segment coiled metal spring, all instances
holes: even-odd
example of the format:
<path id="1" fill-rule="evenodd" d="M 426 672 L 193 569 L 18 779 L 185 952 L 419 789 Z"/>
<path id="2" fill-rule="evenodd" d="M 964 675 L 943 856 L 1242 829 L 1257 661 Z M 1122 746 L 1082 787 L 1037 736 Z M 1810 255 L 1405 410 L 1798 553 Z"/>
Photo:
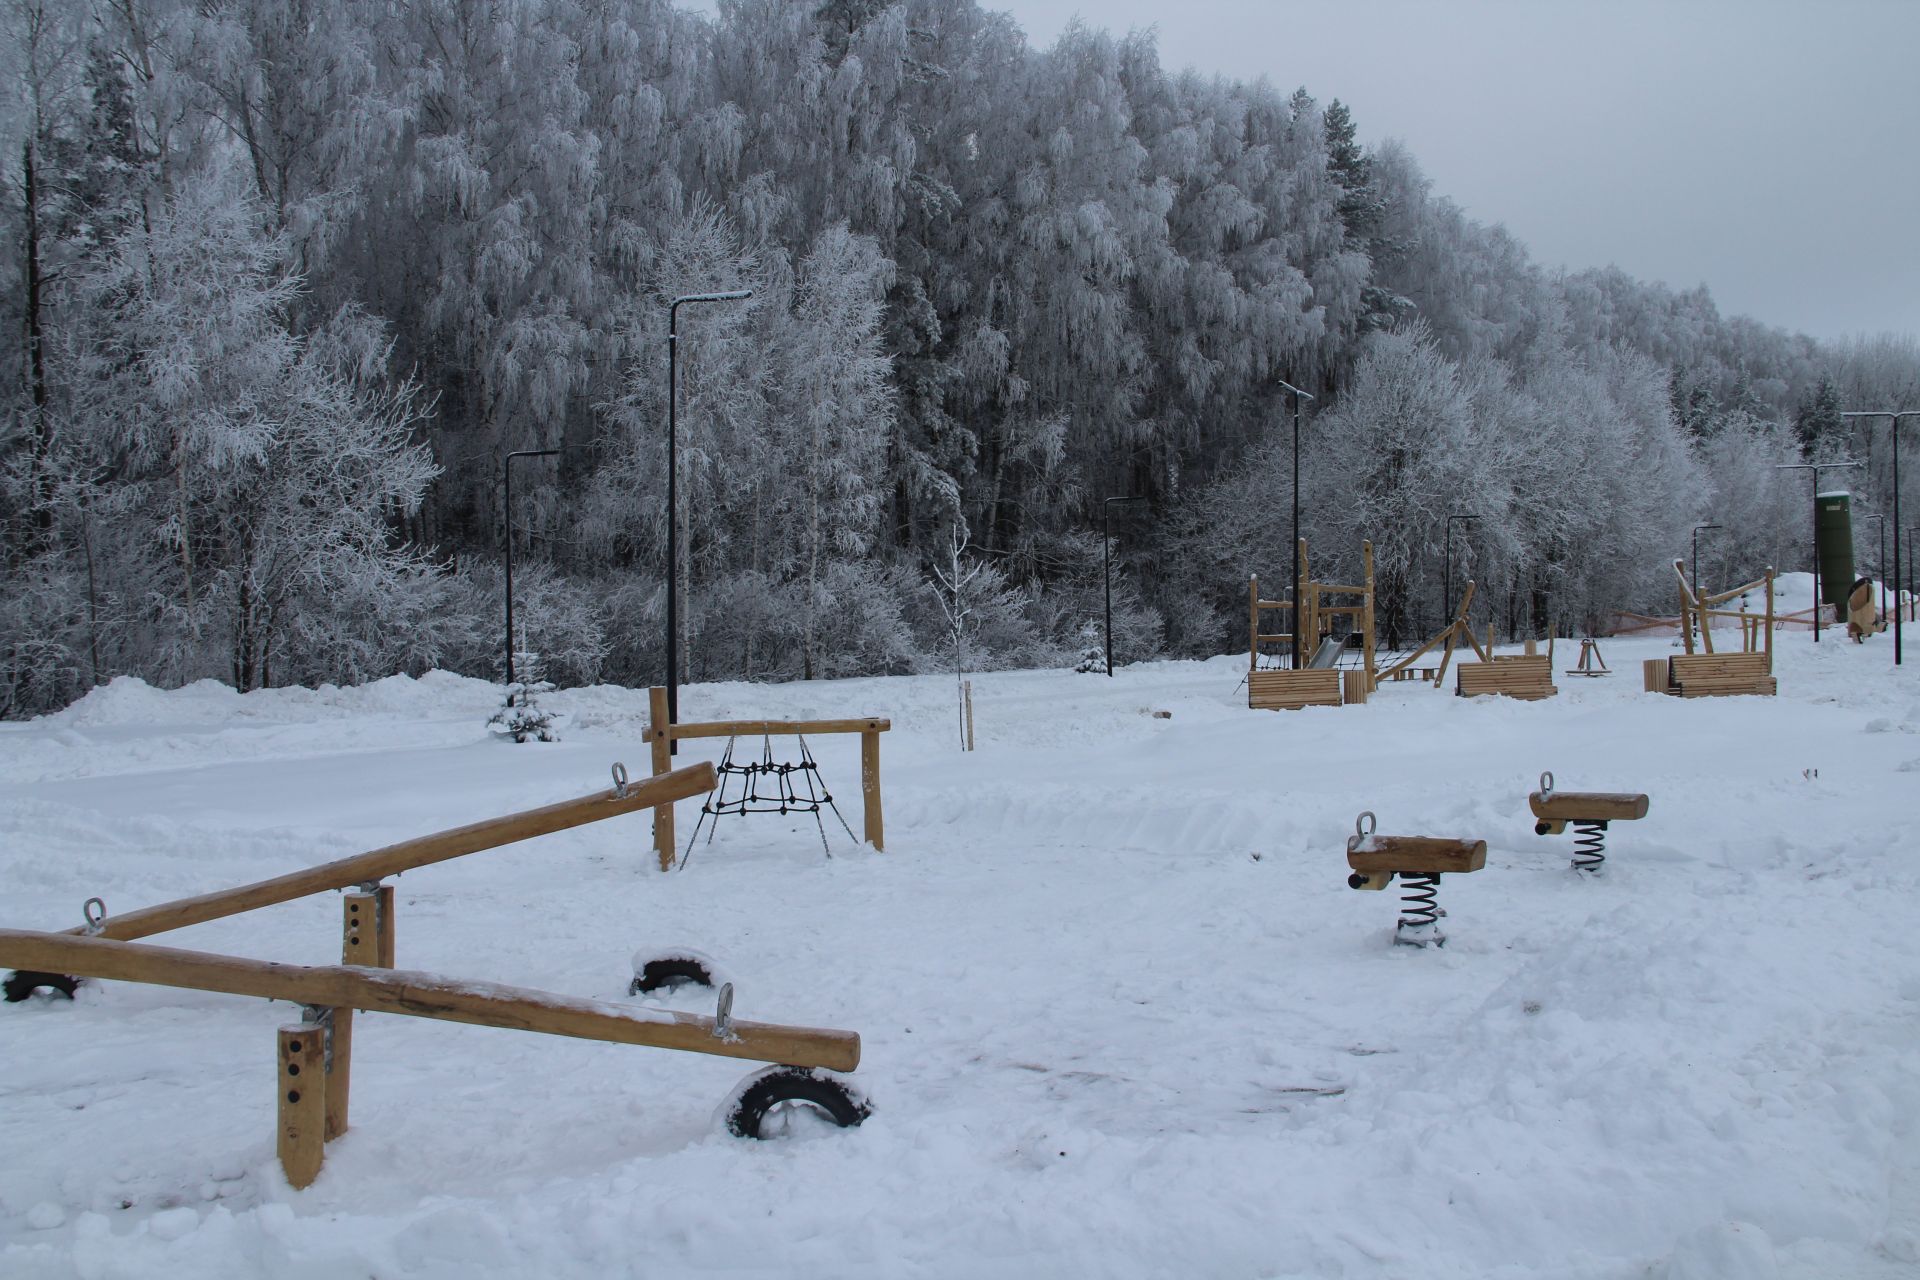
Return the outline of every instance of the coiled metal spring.
<path id="1" fill-rule="evenodd" d="M 1573 866 L 1576 871 L 1598 874 L 1605 860 L 1604 847 L 1608 823 L 1604 820 L 1598 821 L 1572 820 L 1576 833 L 1576 847 L 1573 857 Z"/>
<path id="2" fill-rule="evenodd" d="M 1403 891 L 1401 914 L 1396 930 L 1396 940 L 1424 946 L 1428 941 L 1443 945 L 1444 939 L 1437 927 L 1437 920 L 1443 913 L 1437 905 L 1438 875 L 1408 875 L 1403 873 L 1400 877 Z"/>

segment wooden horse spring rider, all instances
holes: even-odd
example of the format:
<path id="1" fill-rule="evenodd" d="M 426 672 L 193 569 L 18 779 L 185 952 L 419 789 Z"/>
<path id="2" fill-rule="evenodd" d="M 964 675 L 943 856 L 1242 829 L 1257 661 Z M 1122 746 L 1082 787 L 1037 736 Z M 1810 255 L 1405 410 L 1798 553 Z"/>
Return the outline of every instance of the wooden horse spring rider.
<path id="1" fill-rule="evenodd" d="M 1352 872 L 1347 881 L 1352 889 L 1384 890 L 1397 874 L 1403 881 L 1403 903 L 1394 939 L 1397 944 L 1423 947 L 1444 945 L 1445 939 L 1436 922 L 1444 912 L 1436 905 L 1437 887 L 1441 873 L 1466 873 L 1484 868 L 1487 848 L 1485 841 L 1422 836 L 1379 836 L 1373 812 L 1360 813 L 1356 823 L 1356 834 L 1347 840 L 1347 859 Z"/>
<path id="2" fill-rule="evenodd" d="M 1578 831 L 1573 866 L 1576 871 L 1597 875 L 1603 868 L 1605 833 L 1610 821 L 1635 820 L 1646 817 L 1649 806 L 1648 795 L 1635 793 L 1566 792 L 1555 791 L 1553 773 L 1544 771 L 1540 780 L 1540 789 L 1530 794 L 1529 805 L 1536 819 L 1535 834 L 1542 835 L 1563 833 L 1570 821 Z"/>

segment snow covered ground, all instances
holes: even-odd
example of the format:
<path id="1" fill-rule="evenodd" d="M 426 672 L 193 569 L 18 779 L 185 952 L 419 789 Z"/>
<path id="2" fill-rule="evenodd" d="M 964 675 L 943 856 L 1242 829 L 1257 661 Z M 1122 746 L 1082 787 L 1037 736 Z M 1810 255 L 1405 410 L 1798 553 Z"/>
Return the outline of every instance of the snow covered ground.
<path id="1" fill-rule="evenodd" d="M 726 962 L 740 1018 L 859 1031 L 874 1114 L 864 1127 L 757 1144 L 721 1132 L 712 1111 L 752 1063 L 377 1015 L 356 1023 L 353 1122 L 311 1189 L 291 1192 L 273 1156 L 274 1033 L 295 1011 L 256 1000 L 115 982 L 0 1009 L 0 1276 L 251 1277 L 1419 1277 L 1423 1280 L 1866 1280 L 1920 1275 L 1920 841 L 1920 628 L 1896 671 L 1891 638 L 1781 636 L 1779 698 L 1673 699 L 1642 693 L 1639 660 L 1672 652 L 1667 640 L 1602 642 L 1611 678 L 1560 677 L 1560 697 L 1526 704 L 1393 684 L 1366 706 L 1276 714 L 1245 709 L 1241 657 L 1142 665 L 1107 678 L 1048 671 L 975 675 L 978 750 L 958 751 L 951 676 L 684 689 L 685 719 L 884 715 L 885 854 L 834 837 L 829 861 L 810 819 L 733 819 L 675 875 L 651 871 L 646 818 L 627 817 L 417 871 L 398 880 L 401 966 L 622 1001 L 635 950 L 687 944 Z M 446 827 L 604 788 L 612 761 L 645 772 L 645 693 L 607 687 L 552 696 L 570 718 L 560 744 L 514 746 L 487 736 L 493 686 L 440 674 L 338 691 L 157 690 L 123 679 L 48 719 L 0 727 L 0 927 L 66 929 L 92 894 L 119 911 L 272 875 Z M 1399 894 L 1349 891 L 1343 845 L 1361 809 L 1377 812 L 1380 832 L 1485 837 L 1486 870 L 1443 880 L 1444 951 L 1391 946 Z M 330 894 L 156 938 L 156 943 L 301 963 L 337 962 L 339 906 Z M 1572 836 L 1535 837 L 1525 799 L 1545 769 L 1567 790 L 1646 790 L 1650 816 L 1612 827 L 1604 879 L 1571 873 Z M 860 829 L 857 744 L 840 737 L 812 743 L 848 819 Z M 707 993 L 668 1002 L 710 1012 Z"/>

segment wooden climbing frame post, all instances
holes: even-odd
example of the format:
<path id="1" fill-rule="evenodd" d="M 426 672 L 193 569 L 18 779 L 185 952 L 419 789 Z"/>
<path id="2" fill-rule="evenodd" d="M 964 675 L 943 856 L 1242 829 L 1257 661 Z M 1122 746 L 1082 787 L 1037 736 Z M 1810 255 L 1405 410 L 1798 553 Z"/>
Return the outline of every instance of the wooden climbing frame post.
<path id="1" fill-rule="evenodd" d="M 881 795 L 880 728 L 870 728 L 861 730 L 861 774 L 863 797 L 863 827 L 865 839 L 877 850 L 884 850 L 884 820 Z"/>
<path id="2" fill-rule="evenodd" d="M 653 686 L 649 691 L 650 725 L 654 731 L 650 744 L 652 771 L 658 777 L 671 769 L 672 751 L 671 725 L 666 688 Z M 673 865 L 675 845 L 675 821 L 674 804 L 668 802 L 655 806 L 653 826 L 654 845 L 659 869 L 663 872 L 669 871 Z M 667 726 L 669 733 L 657 732 L 663 726 Z"/>

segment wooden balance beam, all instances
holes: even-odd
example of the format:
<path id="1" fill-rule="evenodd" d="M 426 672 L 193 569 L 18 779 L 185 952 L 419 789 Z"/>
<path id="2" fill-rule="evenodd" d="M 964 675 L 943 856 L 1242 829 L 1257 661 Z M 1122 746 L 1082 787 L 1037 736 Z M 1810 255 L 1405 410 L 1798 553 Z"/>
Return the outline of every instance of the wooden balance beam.
<path id="1" fill-rule="evenodd" d="M 346 1131 L 351 1040 L 337 1034 L 355 1009 L 837 1071 L 855 1070 L 861 1057 L 858 1033 L 747 1022 L 577 998 L 493 983 L 462 981 L 424 973 L 337 966 L 298 966 L 100 938 L 0 929 L 0 965 L 289 1001 L 307 1007 L 308 1021 L 279 1031 L 279 1154 L 291 1184 L 303 1188 L 319 1173 L 324 1142 Z"/>

